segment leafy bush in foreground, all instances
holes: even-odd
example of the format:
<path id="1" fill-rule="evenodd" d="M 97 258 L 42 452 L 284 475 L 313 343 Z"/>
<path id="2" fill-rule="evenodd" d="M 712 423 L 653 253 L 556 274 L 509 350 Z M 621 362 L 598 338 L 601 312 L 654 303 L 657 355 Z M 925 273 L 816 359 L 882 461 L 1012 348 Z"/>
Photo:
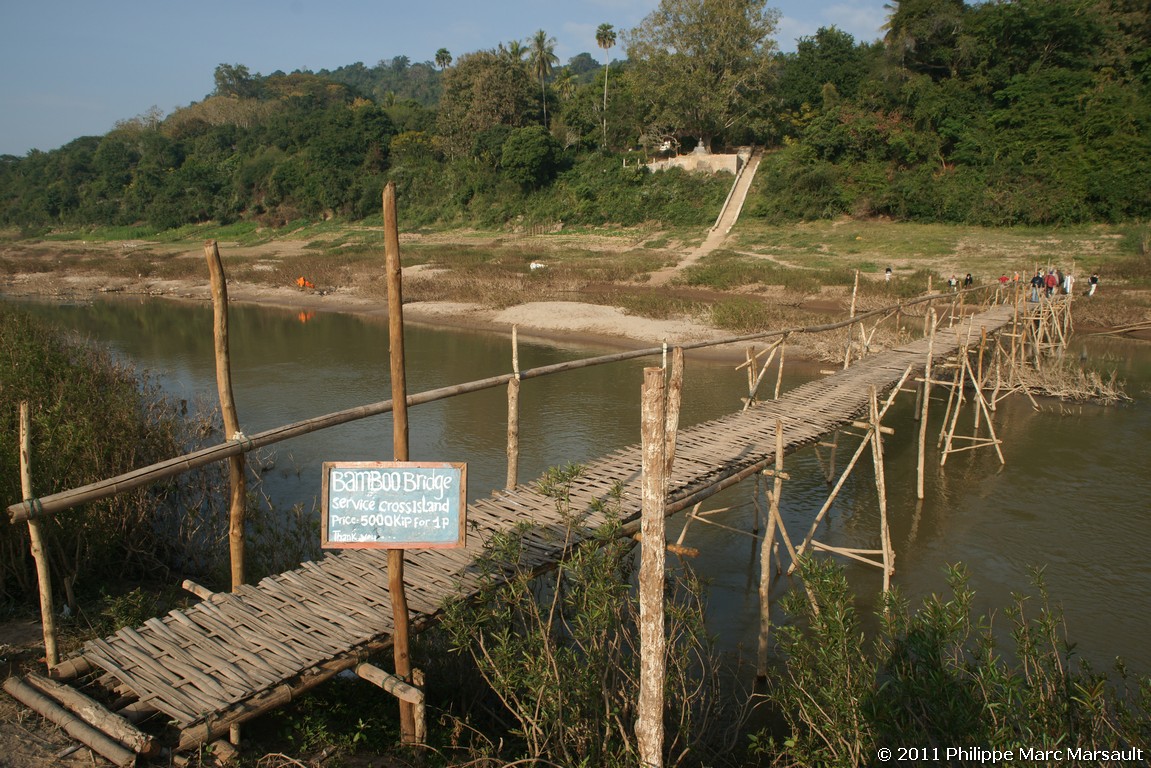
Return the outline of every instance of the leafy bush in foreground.
<path id="1" fill-rule="evenodd" d="M 1013 649 L 1001 652 L 991 617 L 972 618 L 973 594 L 962 566 L 950 568 L 951 600 L 929 597 L 913 614 L 907 602 L 893 592 L 885 602 L 878 636 L 869 647 L 856 614 L 842 569 L 829 561 L 806 561 L 801 571 L 819 609 L 815 611 L 804 590 L 792 590 L 785 599 L 785 608 L 795 621 L 779 629 L 780 646 L 787 659 L 772 681 L 767 700 L 781 713 L 792 733 L 777 758 L 781 764 L 845 766 L 872 763 L 881 747 L 911 746 L 940 748 L 977 746 L 989 749 L 1064 749 L 1064 764 L 1077 764 L 1074 754 L 1089 754 L 1094 750 L 1151 749 L 1151 680 L 1131 681 L 1119 665 L 1117 683 L 1076 660 L 1073 645 L 1066 643 L 1061 613 L 1051 605 L 1039 572 L 1034 577 L 1038 598 L 1017 594 L 1006 612 Z M 1081 764 L 1096 765 L 1099 760 L 1087 759 Z"/>
<path id="2" fill-rule="evenodd" d="M 157 386 L 140 380 L 133 368 L 104 349 L 66 339 L 25 312 L 0 302 L 0 498 L 6 506 L 21 500 L 19 461 L 19 402 L 30 404 L 33 493 L 39 497 L 99 480 L 179 454 L 188 438 L 187 428 L 172 404 L 161 397 Z M 73 587 L 83 575 L 80 585 L 98 590 L 100 579 L 142 574 L 164 566 L 163 546 L 158 527 L 158 510 L 180 497 L 182 525 L 191 525 L 202 503 L 191 495 L 192 484 L 166 483 L 133 491 L 45 518 L 42 525 L 52 560 L 54 585 L 74 602 Z M 34 602 L 36 581 L 28 547 L 27 527 L 0 523 L 0 594 L 5 602 Z"/>

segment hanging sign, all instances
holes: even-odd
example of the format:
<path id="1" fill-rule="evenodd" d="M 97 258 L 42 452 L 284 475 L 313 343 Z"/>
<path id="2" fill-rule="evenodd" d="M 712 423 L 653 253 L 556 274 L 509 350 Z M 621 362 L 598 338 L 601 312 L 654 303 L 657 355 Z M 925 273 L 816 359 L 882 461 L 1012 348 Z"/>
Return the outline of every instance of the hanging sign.
<path id="1" fill-rule="evenodd" d="M 463 547 L 465 539 L 466 486 L 466 464 L 439 462 L 324 462 L 323 471 L 321 546 L 325 548 L 441 548 Z"/>

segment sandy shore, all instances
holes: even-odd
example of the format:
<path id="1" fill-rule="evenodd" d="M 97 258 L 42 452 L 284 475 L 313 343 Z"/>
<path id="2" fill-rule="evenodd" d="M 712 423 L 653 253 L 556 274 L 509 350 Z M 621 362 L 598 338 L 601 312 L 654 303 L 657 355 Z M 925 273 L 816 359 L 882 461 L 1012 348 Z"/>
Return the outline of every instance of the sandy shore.
<path id="1" fill-rule="evenodd" d="M 413 302 L 404 304 L 404 322 L 436 327 L 473 329 L 510 334 L 514 326 L 520 338 L 547 341 L 563 341 L 626 349 L 634 349 L 715 340 L 730 337 L 734 334 L 688 319 L 658 320 L 628 314 L 619 308 L 576 301 L 538 301 L 496 310 L 479 304 L 455 302 Z M 0 293 L 14 297 L 33 297 L 57 300 L 96 300 L 113 297 L 150 296 L 190 302 L 211 302 L 208 281 L 130 279 L 110 277 L 76 276 L 52 273 L 11 275 L 0 288 Z M 307 311 L 348 313 L 366 315 L 387 315 L 387 303 L 346 290 L 328 292 L 228 281 L 229 302 Z M 731 357 L 742 356 L 742 348 L 727 347 L 696 351 L 696 355 Z"/>

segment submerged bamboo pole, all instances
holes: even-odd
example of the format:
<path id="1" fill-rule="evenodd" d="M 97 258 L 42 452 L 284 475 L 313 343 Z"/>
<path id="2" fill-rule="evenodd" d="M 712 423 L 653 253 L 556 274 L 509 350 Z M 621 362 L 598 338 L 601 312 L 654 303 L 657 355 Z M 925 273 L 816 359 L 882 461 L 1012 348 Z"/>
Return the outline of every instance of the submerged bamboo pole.
<path id="1" fill-rule="evenodd" d="M 52 670 L 60 661 L 55 617 L 50 564 L 41 526 L 40 521 L 35 519 L 28 519 L 28 525 L 31 551 L 36 567 L 42 624 L 42 634 L 45 646 L 45 660 L 48 671 Z M 25 500 L 33 499 L 31 472 L 31 426 L 29 405 L 27 401 L 21 401 L 19 407 L 20 465 L 21 492 Z"/>
<path id="2" fill-rule="evenodd" d="M 406 378 L 402 300 L 402 280 L 394 182 L 389 182 L 383 192 L 383 213 L 385 236 L 385 268 L 387 280 L 391 390 L 393 406 L 393 452 L 395 461 L 405 462 L 409 460 Z M 404 550 L 399 548 L 388 549 L 388 565 L 389 587 L 394 616 L 393 651 L 396 676 L 407 683 L 411 681 L 411 666 L 409 644 L 409 616 L 404 581 Z M 401 742 L 405 744 L 415 743 L 416 735 L 415 711 L 411 702 L 400 700 Z"/>
<path id="3" fill-rule="evenodd" d="M 211 240 L 206 243 L 204 248 L 210 275 L 214 315 L 214 342 L 217 385 L 225 433 L 231 440 L 244 441 L 240 426 L 232 390 L 228 329 L 228 297 L 226 279 L 217 241 Z M 244 533 L 246 498 L 245 458 L 242 452 L 229 458 L 229 479 L 230 495 L 229 518 L 229 545 L 231 569 L 231 586 L 234 591 L 245 582 L 245 538 Z"/>

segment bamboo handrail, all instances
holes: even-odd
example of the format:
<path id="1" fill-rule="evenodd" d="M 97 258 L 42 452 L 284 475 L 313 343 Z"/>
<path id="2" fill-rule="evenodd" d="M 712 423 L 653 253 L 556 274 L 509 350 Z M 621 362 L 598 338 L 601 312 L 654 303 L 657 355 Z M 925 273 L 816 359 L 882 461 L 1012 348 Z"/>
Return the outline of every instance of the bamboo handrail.
<path id="1" fill-rule="evenodd" d="M 388 399 L 307 419 L 224 442 L 76 488 L 11 504 L 6 508 L 12 524 L 49 516 L 85 503 L 97 501 L 225 459 L 296 437 L 365 418 L 391 412 L 392 400 Z M 932 293 L 919 297 L 869 311 L 839 322 L 759 332 L 677 345 L 687 351 L 765 339 L 796 333 L 821 333 L 838 329 L 890 311 L 896 306 L 908 307 L 949 297 L 951 293 Z M 519 372 L 520 380 L 546 376 L 589 367 L 664 354 L 663 345 L 542 366 Z M 479 380 L 428 390 L 406 397 L 409 407 L 505 385 L 518 374 L 508 373 Z M 965 290 L 980 290 L 988 286 L 982 286 Z"/>

